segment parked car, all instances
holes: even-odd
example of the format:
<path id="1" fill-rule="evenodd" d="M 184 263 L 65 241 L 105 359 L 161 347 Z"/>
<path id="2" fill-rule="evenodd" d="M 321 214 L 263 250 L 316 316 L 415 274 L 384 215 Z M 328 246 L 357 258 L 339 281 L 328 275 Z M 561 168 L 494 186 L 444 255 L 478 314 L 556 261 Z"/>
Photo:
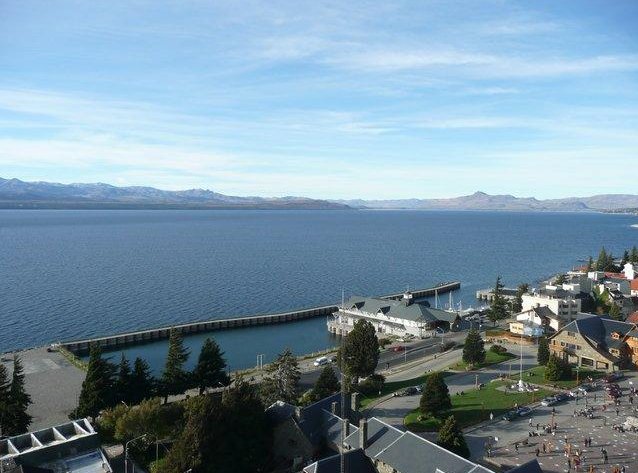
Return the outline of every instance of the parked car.
<path id="1" fill-rule="evenodd" d="M 329 361 L 327 357 L 323 356 L 316 359 L 313 364 L 318 367 L 319 366 L 325 365 L 329 363 Z"/>
<path id="2" fill-rule="evenodd" d="M 392 348 L 392 351 L 397 352 L 401 352 L 405 350 L 405 346 L 399 345 Z"/>
<path id="3" fill-rule="evenodd" d="M 550 396 L 545 398 L 541 401 L 541 405 L 546 407 L 551 406 L 557 403 L 558 401 L 556 397 L 554 396 Z"/>
<path id="4" fill-rule="evenodd" d="M 395 397 L 400 397 L 414 395 L 418 393 L 417 388 L 415 387 L 409 387 L 402 390 L 394 392 L 393 395 Z"/>
<path id="5" fill-rule="evenodd" d="M 577 389 L 579 392 L 584 393 L 588 392 L 592 390 L 592 386 L 589 384 L 584 384 L 580 386 Z"/>
<path id="6" fill-rule="evenodd" d="M 558 393 L 554 396 L 557 402 L 561 402 L 565 401 L 569 399 L 569 395 L 565 393 Z"/>
<path id="7" fill-rule="evenodd" d="M 530 408 L 526 407 L 520 407 L 517 411 L 519 417 L 523 417 L 531 414 L 532 412 L 532 410 Z"/>
<path id="8" fill-rule="evenodd" d="M 511 421 L 516 418 L 519 417 L 518 412 L 517 410 L 511 410 L 504 414 L 502 418 L 507 421 Z"/>
<path id="9" fill-rule="evenodd" d="M 423 389 L 423 385 L 418 385 L 414 387 L 416 389 L 417 393 L 422 393 Z"/>

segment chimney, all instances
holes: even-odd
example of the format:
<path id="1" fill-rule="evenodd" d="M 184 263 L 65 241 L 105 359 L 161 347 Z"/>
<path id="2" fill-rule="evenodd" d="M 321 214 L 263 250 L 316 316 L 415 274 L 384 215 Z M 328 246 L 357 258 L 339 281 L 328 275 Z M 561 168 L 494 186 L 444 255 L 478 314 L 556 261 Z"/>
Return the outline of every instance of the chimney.
<path id="1" fill-rule="evenodd" d="M 359 447 L 364 450 L 367 448 L 368 436 L 368 428 L 367 419 L 361 419 L 359 425 Z"/>
<path id="2" fill-rule="evenodd" d="M 349 425 L 349 421 L 346 417 L 346 419 L 342 419 L 342 437 L 341 448 L 344 449 L 346 448 L 345 443 L 345 439 L 349 436 L 350 432 L 349 429 L 350 423 Z"/>
<path id="3" fill-rule="evenodd" d="M 331 403 L 331 413 L 334 415 L 338 415 L 337 410 L 338 410 L 337 405 L 338 407 L 338 403 L 336 401 Z"/>
<path id="4" fill-rule="evenodd" d="M 360 394 L 359 392 L 355 392 L 351 394 L 351 412 L 356 412 L 359 410 L 360 404 Z"/>

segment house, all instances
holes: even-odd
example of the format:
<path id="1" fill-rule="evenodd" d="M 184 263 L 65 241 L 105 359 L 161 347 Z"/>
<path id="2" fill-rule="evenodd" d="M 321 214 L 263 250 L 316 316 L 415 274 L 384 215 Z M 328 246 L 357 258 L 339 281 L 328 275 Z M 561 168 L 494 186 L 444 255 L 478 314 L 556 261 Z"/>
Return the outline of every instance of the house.
<path id="1" fill-rule="evenodd" d="M 638 279 L 638 264 L 634 263 L 627 262 L 624 266 L 622 272 L 623 273 L 625 278 L 629 280 L 631 280 Z"/>
<path id="2" fill-rule="evenodd" d="M 297 408 L 280 405 L 274 408 L 278 413 L 272 414 L 281 422 L 292 418 L 309 443 L 315 447 L 314 458 L 310 461 L 303 459 L 306 466 L 301 468 L 304 473 L 340 473 L 342 460 L 347 470 L 359 473 L 493 473 L 491 470 L 461 457 L 429 441 L 410 432 L 404 432 L 374 417 L 369 419 L 359 419 L 355 426 L 352 422 L 352 416 L 359 414 L 353 410 L 357 403 L 355 395 L 344 411 L 344 418 L 337 414 L 341 411 L 340 394 L 335 394 L 307 407 Z"/>
<path id="3" fill-rule="evenodd" d="M 546 333 L 558 331 L 564 324 L 564 320 L 560 318 L 546 306 L 538 306 L 519 313 L 515 315 L 515 321 L 510 323 L 510 331 L 515 334 L 522 334 L 528 336 L 540 336 Z"/>
<path id="4" fill-rule="evenodd" d="M 100 441 L 97 433 L 87 419 L 81 419 L 49 428 L 0 440 L 0 463 L 6 472 L 55 473 L 59 472 L 72 473 L 113 473 L 111 467 L 100 447 Z"/>
<path id="5" fill-rule="evenodd" d="M 633 280 L 630 283 L 630 292 L 631 296 L 638 296 L 638 278 Z"/>
<path id="6" fill-rule="evenodd" d="M 549 339 L 550 352 L 575 365 L 593 369 L 612 372 L 618 369 L 624 356 L 628 353 L 627 340 L 631 332 L 637 328 L 635 324 L 613 320 L 602 316 L 592 315 L 576 319 L 565 326 Z"/>
<path id="7" fill-rule="evenodd" d="M 561 286 L 556 286 L 548 285 L 541 289 L 522 295 L 522 311 L 525 312 L 537 307 L 547 307 L 555 314 L 561 317 L 568 316 L 574 316 L 581 311 L 581 293 L 579 284 L 568 284 Z"/>
<path id="8" fill-rule="evenodd" d="M 374 325 L 377 335 L 392 335 L 401 336 L 410 335 L 421 338 L 433 336 L 437 327 L 448 327 L 456 322 L 458 317 L 457 313 L 431 308 L 427 302 L 414 302 L 412 295 L 407 291 L 401 300 L 388 300 L 384 299 L 354 296 L 349 298 L 333 315 L 333 319 L 327 322 L 329 332 L 337 334 L 344 334 L 349 332 L 358 320 L 366 320 Z"/>

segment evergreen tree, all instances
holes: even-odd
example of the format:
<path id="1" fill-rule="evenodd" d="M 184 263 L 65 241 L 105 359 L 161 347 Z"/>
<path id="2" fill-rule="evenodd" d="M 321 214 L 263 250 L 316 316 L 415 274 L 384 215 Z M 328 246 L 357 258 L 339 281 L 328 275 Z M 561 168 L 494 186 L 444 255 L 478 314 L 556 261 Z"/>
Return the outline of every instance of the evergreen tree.
<path id="1" fill-rule="evenodd" d="M 340 349 L 337 358 L 338 363 L 347 376 L 354 378 L 364 378 L 373 374 L 378 363 L 379 355 L 379 346 L 374 327 L 370 322 L 360 319 L 354 323 L 353 329 L 347 334 L 343 343 L 343 349 Z"/>
<path id="2" fill-rule="evenodd" d="M 591 256 L 589 256 L 587 266 L 586 264 L 585 272 L 587 272 L 588 273 L 593 271 L 594 269 L 594 264 L 593 257 Z"/>
<path id="3" fill-rule="evenodd" d="M 4 434 L 13 436 L 27 432 L 32 419 L 27 412 L 28 407 L 32 403 L 30 395 L 26 392 L 24 376 L 24 372 L 20 358 L 15 355 L 11 385 L 8 397 L 8 425 L 6 429 L 2 429 Z"/>
<path id="4" fill-rule="evenodd" d="M 514 300 L 512 301 L 511 308 L 512 313 L 520 313 L 522 310 L 522 296 L 527 293 L 529 289 L 529 285 L 525 283 L 518 285 L 516 294 Z"/>
<path id="5" fill-rule="evenodd" d="M 634 245 L 632 248 L 630 255 L 629 261 L 633 263 L 638 263 L 638 247 Z"/>
<path id="6" fill-rule="evenodd" d="M 508 312 L 506 299 L 502 296 L 503 283 L 502 285 L 500 276 L 498 276 L 496 282 L 493 292 L 493 297 L 490 308 L 487 313 L 488 319 L 496 325 L 497 321 L 507 318 L 509 314 Z"/>
<path id="7" fill-rule="evenodd" d="M 567 282 L 567 276 L 563 273 L 559 274 L 558 274 L 554 282 L 555 285 L 560 286 L 565 283 Z"/>
<path id="8" fill-rule="evenodd" d="M 181 394 L 189 387 L 190 373 L 183 368 L 189 357 L 189 350 L 183 346 L 183 339 L 180 332 L 175 329 L 171 329 L 169 339 L 169 344 L 167 358 L 161 381 L 161 387 L 164 398 L 164 403 L 166 403 L 169 395 L 174 395 Z"/>
<path id="9" fill-rule="evenodd" d="M 451 415 L 445 421 L 438 434 L 437 443 L 440 446 L 466 459 L 470 457 L 470 452 L 463 435 L 456 421 L 455 417 Z"/>
<path id="10" fill-rule="evenodd" d="M 539 365 L 544 366 L 548 363 L 550 356 L 549 343 L 546 337 L 539 337 L 537 356 L 537 360 Z"/>
<path id="11" fill-rule="evenodd" d="M 228 384 L 229 380 L 225 370 L 226 366 L 226 362 L 218 345 L 212 338 L 207 338 L 202 348 L 199 356 L 197 365 L 194 371 L 194 381 L 198 384 L 200 395 L 208 388 L 217 387 L 220 385 L 224 386 Z"/>
<path id="12" fill-rule="evenodd" d="M 470 366 L 474 366 L 485 361 L 486 353 L 484 347 L 484 342 L 477 330 L 473 329 L 469 331 L 465 340 L 462 357 L 463 361 Z"/>
<path id="13" fill-rule="evenodd" d="M 4 364 L 0 363 L 0 429 L 3 433 L 9 431 L 9 413 L 10 407 L 9 402 L 10 382 L 7 370 Z"/>
<path id="14" fill-rule="evenodd" d="M 117 377 L 115 384 L 115 397 L 118 402 L 130 403 L 133 396 L 132 387 L 132 375 L 129 362 L 123 352 L 118 366 Z"/>
<path id="15" fill-rule="evenodd" d="M 420 400 L 420 408 L 422 413 L 426 415 L 437 416 L 451 408 L 451 401 L 448 388 L 442 374 L 439 372 L 434 372 L 428 376 Z"/>
<path id="16" fill-rule="evenodd" d="M 612 302 L 611 302 L 609 307 L 608 314 L 609 317 L 615 320 L 622 321 L 623 319 L 623 315 L 620 308 L 616 303 Z"/>
<path id="17" fill-rule="evenodd" d="M 131 377 L 131 393 L 130 402 L 133 406 L 139 404 L 142 400 L 152 398 L 155 393 L 155 380 L 151 375 L 150 368 L 147 362 L 138 356 L 134 361 L 133 370 Z"/>
<path id="18" fill-rule="evenodd" d="M 621 266 L 624 266 L 630 259 L 630 255 L 628 250 L 625 250 L 623 254 L 621 262 Z"/>
<path id="19" fill-rule="evenodd" d="M 102 351 L 98 344 L 93 344 L 90 349 L 89 360 L 85 379 L 82 384 L 81 392 L 79 398 L 78 406 L 71 415 L 72 418 L 93 417 L 97 417 L 100 411 L 114 404 L 114 398 L 113 394 L 115 367 L 102 358 Z"/>
<path id="20" fill-rule="evenodd" d="M 279 400 L 290 403 L 294 403 L 297 398 L 298 385 L 300 377 L 300 372 L 297 360 L 290 349 L 286 348 L 283 353 L 279 354 L 277 359 L 273 363 L 268 366 L 268 375 L 263 381 L 261 385 L 261 394 L 265 404 L 269 405 Z"/>
<path id="21" fill-rule="evenodd" d="M 614 258 L 610 251 L 609 254 L 603 246 L 600 252 L 598 258 L 596 262 L 596 270 L 599 271 L 612 271 L 612 272 L 617 270 L 614 265 Z"/>
<path id="22" fill-rule="evenodd" d="M 340 390 L 340 383 L 332 366 L 325 366 L 315 384 L 313 390 L 314 397 L 317 399 L 322 399 Z"/>
<path id="23" fill-rule="evenodd" d="M 567 361 L 560 358 L 552 354 L 549 359 L 546 366 L 545 373 L 545 379 L 549 381 L 569 380 L 572 376 L 572 371 L 571 367 Z"/>

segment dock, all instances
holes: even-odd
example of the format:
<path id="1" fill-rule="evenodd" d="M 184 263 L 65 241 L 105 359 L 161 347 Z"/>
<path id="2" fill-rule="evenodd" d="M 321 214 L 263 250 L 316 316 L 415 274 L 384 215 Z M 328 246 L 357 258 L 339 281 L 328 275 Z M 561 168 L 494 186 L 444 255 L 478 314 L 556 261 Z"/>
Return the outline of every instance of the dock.
<path id="1" fill-rule="evenodd" d="M 476 299 L 480 300 L 484 300 L 492 303 L 494 296 L 494 291 L 493 287 L 488 289 L 478 290 L 476 293 Z M 501 288 L 501 295 L 506 299 L 511 300 L 515 298 L 517 294 L 517 289 L 513 288 Z"/>
<path id="2" fill-rule="evenodd" d="M 77 355 L 87 354 L 92 344 L 97 344 L 105 351 L 114 350 L 133 345 L 148 343 L 169 338 L 171 330 L 176 330 L 185 335 L 221 330 L 283 323 L 303 320 L 320 316 L 327 316 L 338 310 L 337 304 L 280 313 L 218 319 L 174 325 L 170 326 L 79 340 L 66 341 L 59 344 L 65 349 Z M 430 288 L 413 290 L 410 291 L 415 299 L 421 299 L 450 292 L 460 288 L 461 282 L 453 281 L 439 284 Z M 384 295 L 380 298 L 397 300 L 403 298 L 403 293 Z"/>

